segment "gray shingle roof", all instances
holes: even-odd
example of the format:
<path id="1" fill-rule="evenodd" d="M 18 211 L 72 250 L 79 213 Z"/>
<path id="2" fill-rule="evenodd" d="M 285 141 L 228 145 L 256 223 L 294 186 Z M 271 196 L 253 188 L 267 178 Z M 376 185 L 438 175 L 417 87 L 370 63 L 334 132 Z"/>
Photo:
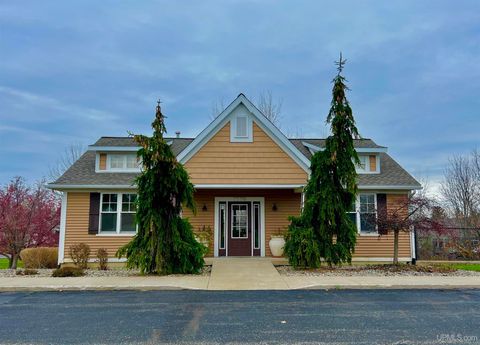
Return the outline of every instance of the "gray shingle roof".
<path id="1" fill-rule="evenodd" d="M 52 184 L 57 185 L 103 185 L 107 186 L 110 185 L 120 185 L 131 186 L 138 173 L 96 173 L 95 170 L 96 151 L 87 151 L 58 179 Z"/>
<path id="2" fill-rule="evenodd" d="M 102 137 L 94 144 L 90 146 L 93 147 L 135 147 L 139 145 L 134 141 L 132 137 Z M 171 147 L 174 154 L 177 155 L 192 141 L 193 141 L 193 138 L 169 138 L 165 138 L 166 142 L 172 141 Z"/>
<path id="3" fill-rule="evenodd" d="M 122 185 L 131 186 L 138 173 L 95 173 L 95 151 L 87 151 L 56 181 L 52 184 L 63 186 L 71 185 L 114 186 Z M 361 174 L 358 178 L 360 186 L 402 186 L 411 187 L 420 185 L 414 178 L 386 153 L 379 153 L 380 157 L 380 174 Z M 92 146 L 131 147 L 137 146 L 131 137 L 102 137 Z M 293 145 L 304 155 L 309 159 L 311 158 L 311 151 L 301 143 L 306 142 L 323 148 L 325 144 L 325 139 L 314 139 L 310 138 L 304 139 L 299 138 L 297 139 L 290 139 Z M 171 141 L 171 147 L 174 154 L 177 155 L 185 149 L 193 140 L 192 138 L 166 138 L 167 141 Z M 355 147 L 360 148 L 385 148 L 378 145 L 371 139 L 359 139 L 355 141 Z"/>

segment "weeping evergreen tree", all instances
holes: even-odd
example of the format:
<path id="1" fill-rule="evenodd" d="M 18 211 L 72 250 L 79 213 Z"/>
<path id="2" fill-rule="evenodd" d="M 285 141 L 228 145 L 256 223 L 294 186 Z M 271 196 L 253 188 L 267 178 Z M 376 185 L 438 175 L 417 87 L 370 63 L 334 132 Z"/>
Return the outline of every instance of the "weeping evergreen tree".
<path id="1" fill-rule="evenodd" d="M 350 106 L 345 95 L 347 88 L 342 72 L 345 63 L 340 53 L 340 60 L 336 63 L 338 67 L 338 73 L 333 80 L 333 96 L 330 109 L 326 120 L 331 126 L 331 134 L 326 140 L 325 149 L 314 154 L 311 160 L 311 174 L 304 192 L 305 196 L 304 208 L 300 217 L 292 217 L 286 238 L 285 251 L 293 267 L 319 267 L 322 258 L 330 265 L 350 262 L 355 245 L 357 232 L 356 227 L 347 214 L 355 201 L 357 192 L 355 163 L 360 164 L 359 159 L 354 147 L 353 139 L 359 136 Z"/>
<path id="2" fill-rule="evenodd" d="M 157 103 L 155 120 L 152 124 L 153 130 L 153 136 L 134 135 L 134 139 L 141 147 L 136 155 L 141 159 L 143 168 L 141 173 L 136 180 L 138 188 L 136 221 L 138 228 L 138 232 L 130 242 L 118 250 L 117 257 L 127 256 L 127 267 L 140 269 L 142 273 L 168 274 L 181 273 L 198 273 L 204 265 L 204 259 L 205 247 L 196 241 L 194 237 L 191 224 L 180 216 L 182 205 L 195 211 L 194 196 L 194 188 L 185 169 L 177 160 L 163 136 L 166 131 L 163 115 L 161 111 L 160 102 Z"/>

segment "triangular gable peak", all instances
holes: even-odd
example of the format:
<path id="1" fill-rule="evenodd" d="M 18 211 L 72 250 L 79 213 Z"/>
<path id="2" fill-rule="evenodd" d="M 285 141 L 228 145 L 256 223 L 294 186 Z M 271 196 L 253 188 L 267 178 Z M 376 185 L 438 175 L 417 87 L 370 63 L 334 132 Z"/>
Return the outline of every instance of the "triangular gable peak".
<path id="1" fill-rule="evenodd" d="M 225 128 L 229 124 L 233 125 L 229 126 L 231 142 L 251 142 L 255 139 L 253 134 L 248 131 L 255 129 L 255 125 L 283 150 L 296 164 L 308 174 L 309 170 L 310 162 L 288 139 L 283 133 L 260 112 L 248 98 L 241 94 L 224 110 L 220 113 L 218 117 L 207 126 L 177 157 L 182 164 L 186 164 L 205 145 L 221 130 Z M 240 135 L 234 138 L 235 133 Z M 246 122 L 242 118 L 246 117 Z"/>

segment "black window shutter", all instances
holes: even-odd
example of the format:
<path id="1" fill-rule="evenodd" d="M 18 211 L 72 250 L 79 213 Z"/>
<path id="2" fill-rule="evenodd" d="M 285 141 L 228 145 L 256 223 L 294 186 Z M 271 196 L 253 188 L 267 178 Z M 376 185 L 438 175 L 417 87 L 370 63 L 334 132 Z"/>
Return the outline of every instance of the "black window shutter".
<path id="1" fill-rule="evenodd" d="M 385 235 L 389 232 L 386 226 L 387 216 L 387 198 L 386 194 L 382 193 L 378 194 L 377 195 L 377 207 L 378 229 L 378 233 L 381 235 Z"/>
<path id="2" fill-rule="evenodd" d="M 99 229 L 99 223 L 100 201 L 100 193 L 90 193 L 90 198 L 89 219 L 89 223 L 88 234 L 97 234 Z"/>

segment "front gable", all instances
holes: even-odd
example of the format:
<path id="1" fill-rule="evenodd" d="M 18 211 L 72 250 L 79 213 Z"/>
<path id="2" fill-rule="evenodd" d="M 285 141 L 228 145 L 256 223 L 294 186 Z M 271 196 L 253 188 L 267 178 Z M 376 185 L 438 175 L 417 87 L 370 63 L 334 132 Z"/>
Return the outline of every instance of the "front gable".
<path id="1" fill-rule="evenodd" d="M 179 159 L 185 166 L 190 175 L 192 182 L 196 185 L 292 185 L 304 185 L 308 178 L 309 162 L 268 119 L 267 119 L 241 94 L 229 107 L 179 155 Z"/>

